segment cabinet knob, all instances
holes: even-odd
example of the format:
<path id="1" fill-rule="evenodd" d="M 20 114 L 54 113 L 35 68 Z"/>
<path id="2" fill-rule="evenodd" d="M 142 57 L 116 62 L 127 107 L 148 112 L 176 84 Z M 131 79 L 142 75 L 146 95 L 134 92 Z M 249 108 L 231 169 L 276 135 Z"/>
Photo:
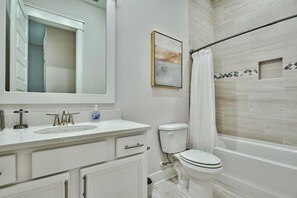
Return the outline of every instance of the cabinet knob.
<path id="1" fill-rule="evenodd" d="M 2 174 L 2 172 L 0 172 L 0 177 Z"/>

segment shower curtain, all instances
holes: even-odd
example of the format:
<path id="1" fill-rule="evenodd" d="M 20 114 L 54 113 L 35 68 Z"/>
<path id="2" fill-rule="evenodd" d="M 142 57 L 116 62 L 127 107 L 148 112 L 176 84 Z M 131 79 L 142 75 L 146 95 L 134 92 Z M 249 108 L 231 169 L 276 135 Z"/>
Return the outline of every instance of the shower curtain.
<path id="1" fill-rule="evenodd" d="M 217 133 L 215 121 L 215 100 L 214 85 L 213 62 L 212 53 L 210 48 L 208 48 L 192 54 L 193 61 L 192 70 L 191 83 L 190 106 L 190 119 L 189 124 L 190 138 L 190 142 L 191 148 L 213 153 L 214 146 L 215 140 L 217 137 Z"/>

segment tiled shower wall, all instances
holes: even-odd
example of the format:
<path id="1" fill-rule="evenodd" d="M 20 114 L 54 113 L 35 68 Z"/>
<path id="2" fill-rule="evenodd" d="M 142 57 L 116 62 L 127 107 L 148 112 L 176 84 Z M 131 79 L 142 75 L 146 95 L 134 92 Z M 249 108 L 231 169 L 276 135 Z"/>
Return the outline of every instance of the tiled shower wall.
<path id="1" fill-rule="evenodd" d="M 192 49 L 196 49 L 214 41 L 214 11 L 213 2 L 210 0 L 189 0 L 189 48 Z"/>
<path id="2" fill-rule="evenodd" d="M 214 52 L 215 77 L 217 121 L 217 126 L 219 133 L 251 138 L 284 144 L 297 146 L 297 18 L 295 18 L 230 40 L 216 45 L 212 48 Z M 213 0 L 214 14 L 214 39 L 218 40 L 255 27 L 292 15 L 297 14 L 297 0 Z M 259 76 L 265 76 L 265 78 L 259 78 Z M 261 63 L 261 71 L 259 68 Z"/>

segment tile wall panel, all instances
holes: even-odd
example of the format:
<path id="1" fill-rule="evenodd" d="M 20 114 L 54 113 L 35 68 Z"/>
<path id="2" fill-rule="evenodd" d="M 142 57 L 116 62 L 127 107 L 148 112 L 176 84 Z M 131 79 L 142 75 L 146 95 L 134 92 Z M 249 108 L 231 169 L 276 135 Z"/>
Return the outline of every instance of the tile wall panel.
<path id="1" fill-rule="evenodd" d="M 279 79 L 275 80 L 261 80 L 245 81 L 239 80 L 235 83 L 236 85 L 236 93 L 239 94 L 254 94 L 259 93 L 257 94 L 270 93 L 282 93 L 283 91 L 283 81 L 282 79 Z M 219 89 L 218 92 L 220 92 Z"/>
<path id="2" fill-rule="evenodd" d="M 280 137 L 283 138 L 281 137 L 291 138 L 297 140 L 297 135 L 296 130 L 297 126 L 297 122 L 296 120 L 292 120 L 286 119 L 288 120 L 274 119 L 267 119 L 266 124 L 266 130 L 267 134 Z"/>
<path id="3" fill-rule="evenodd" d="M 217 121 L 217 126 L 219 133 L 251 138 L 290 145 L 297 146 L 297 36 L 297 18 L 295 18 L 236 38 L 214 46 L 212 48 L 214 52 L 214 66 L 215 76 L 226 76 L 215 80 Z M 214 14 L 214 39 L 217 40 L 251 29 L 269 22 L 289 16 L 297 13 L 297 0 L 291 0 L 213 0 Z M 283 75 L 268 74 L 269 78 L 259 80 L 259 62 L 271 60 L 274 59 L 282 59 L 281 65 L 276 70 Z M 233 76 L 237 73 L 241 73 L 248 70 L 255 71 L 246 76 L 239 75 Z"/>
<path id="4" fill-rule="evenodd" d="M 223 95 L 217 96 L 216 94 L 216 110 L 222 112 L 226 112 L 231 113 L 229 112 L 236 113 L 246 113 L 249 111 L 248 96 L 249 95 Z"/>
<path id="5" fill-rule="evenodd" d="M 189 0 L 189 41 L 190 41 L 189 45 L 190 49 L 196 49 L 214 41 L 214 9 L 213 4 L 211 0 Z"/>
<path id="6" fill-rule="evenodd" d="M 297 31 L 297 18 L 295 18 L 239 37 L 211 47 L 214 55 L 214 63 L 216 102 L 216 118 L 217 128 L 219 133 L 251 138 L 290 145 L 297 146 L 297 39 L 296 35 Z M 190 49 L 196 49 L 207 44 L 262 25 L 286 17 L 297 14 L 297 0 L 189 0 L 189 25 Z M 268 78 L 264 79 L 259 79 L 259 62 L 272 60 L 281 58 L 282 62 L 277 71 L 283 75 L 276 75 L 268 74 Z"/>
<path id="7" fill-rule="evenodd" d="M 265 132 L 265 120 L 262 118 L 258 116 L 254 116 L 250 114 L 246 113 L 229 113 L 224 115 L 224 121 L 225 125 L 223 126 L 224 130 L 228 131 L 232 131 L 237 135 L 241 135 L 241 134 L 246 136 L 249 135 L 250 137 L 254 137 L 263 136 Z"/>
<path id="8" fill-rule="evenodd" d="M 284 84 L 285 92 L 290 93 L 292 92 L 297 94 L 297 70 L 293 71 L 291 71 L 289 72 L 285 71 L 284 74 Z"/>
<path id="9" fill-rule="evenodd" d="M 286 17 L 296 14 L 297 5 L 297 1 L 295 0 L 283 0 L 282 3 L 282 13 L 283 17 Z"/>

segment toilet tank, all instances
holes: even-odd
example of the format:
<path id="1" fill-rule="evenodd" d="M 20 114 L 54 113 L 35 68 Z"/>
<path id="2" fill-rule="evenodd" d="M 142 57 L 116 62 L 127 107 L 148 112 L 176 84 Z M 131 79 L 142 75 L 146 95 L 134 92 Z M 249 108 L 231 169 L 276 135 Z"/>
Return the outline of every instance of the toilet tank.
<path id="1" fill-rule="evenodd" d="M 169 124 L 159 125 L 158 127 L 160 138 L 161 147 L 163 152 L 171 154 L 180 152 L 186 150 L 187 142 L 187 133 L 188 125 L 183 123 L 173 123 Z"/>

